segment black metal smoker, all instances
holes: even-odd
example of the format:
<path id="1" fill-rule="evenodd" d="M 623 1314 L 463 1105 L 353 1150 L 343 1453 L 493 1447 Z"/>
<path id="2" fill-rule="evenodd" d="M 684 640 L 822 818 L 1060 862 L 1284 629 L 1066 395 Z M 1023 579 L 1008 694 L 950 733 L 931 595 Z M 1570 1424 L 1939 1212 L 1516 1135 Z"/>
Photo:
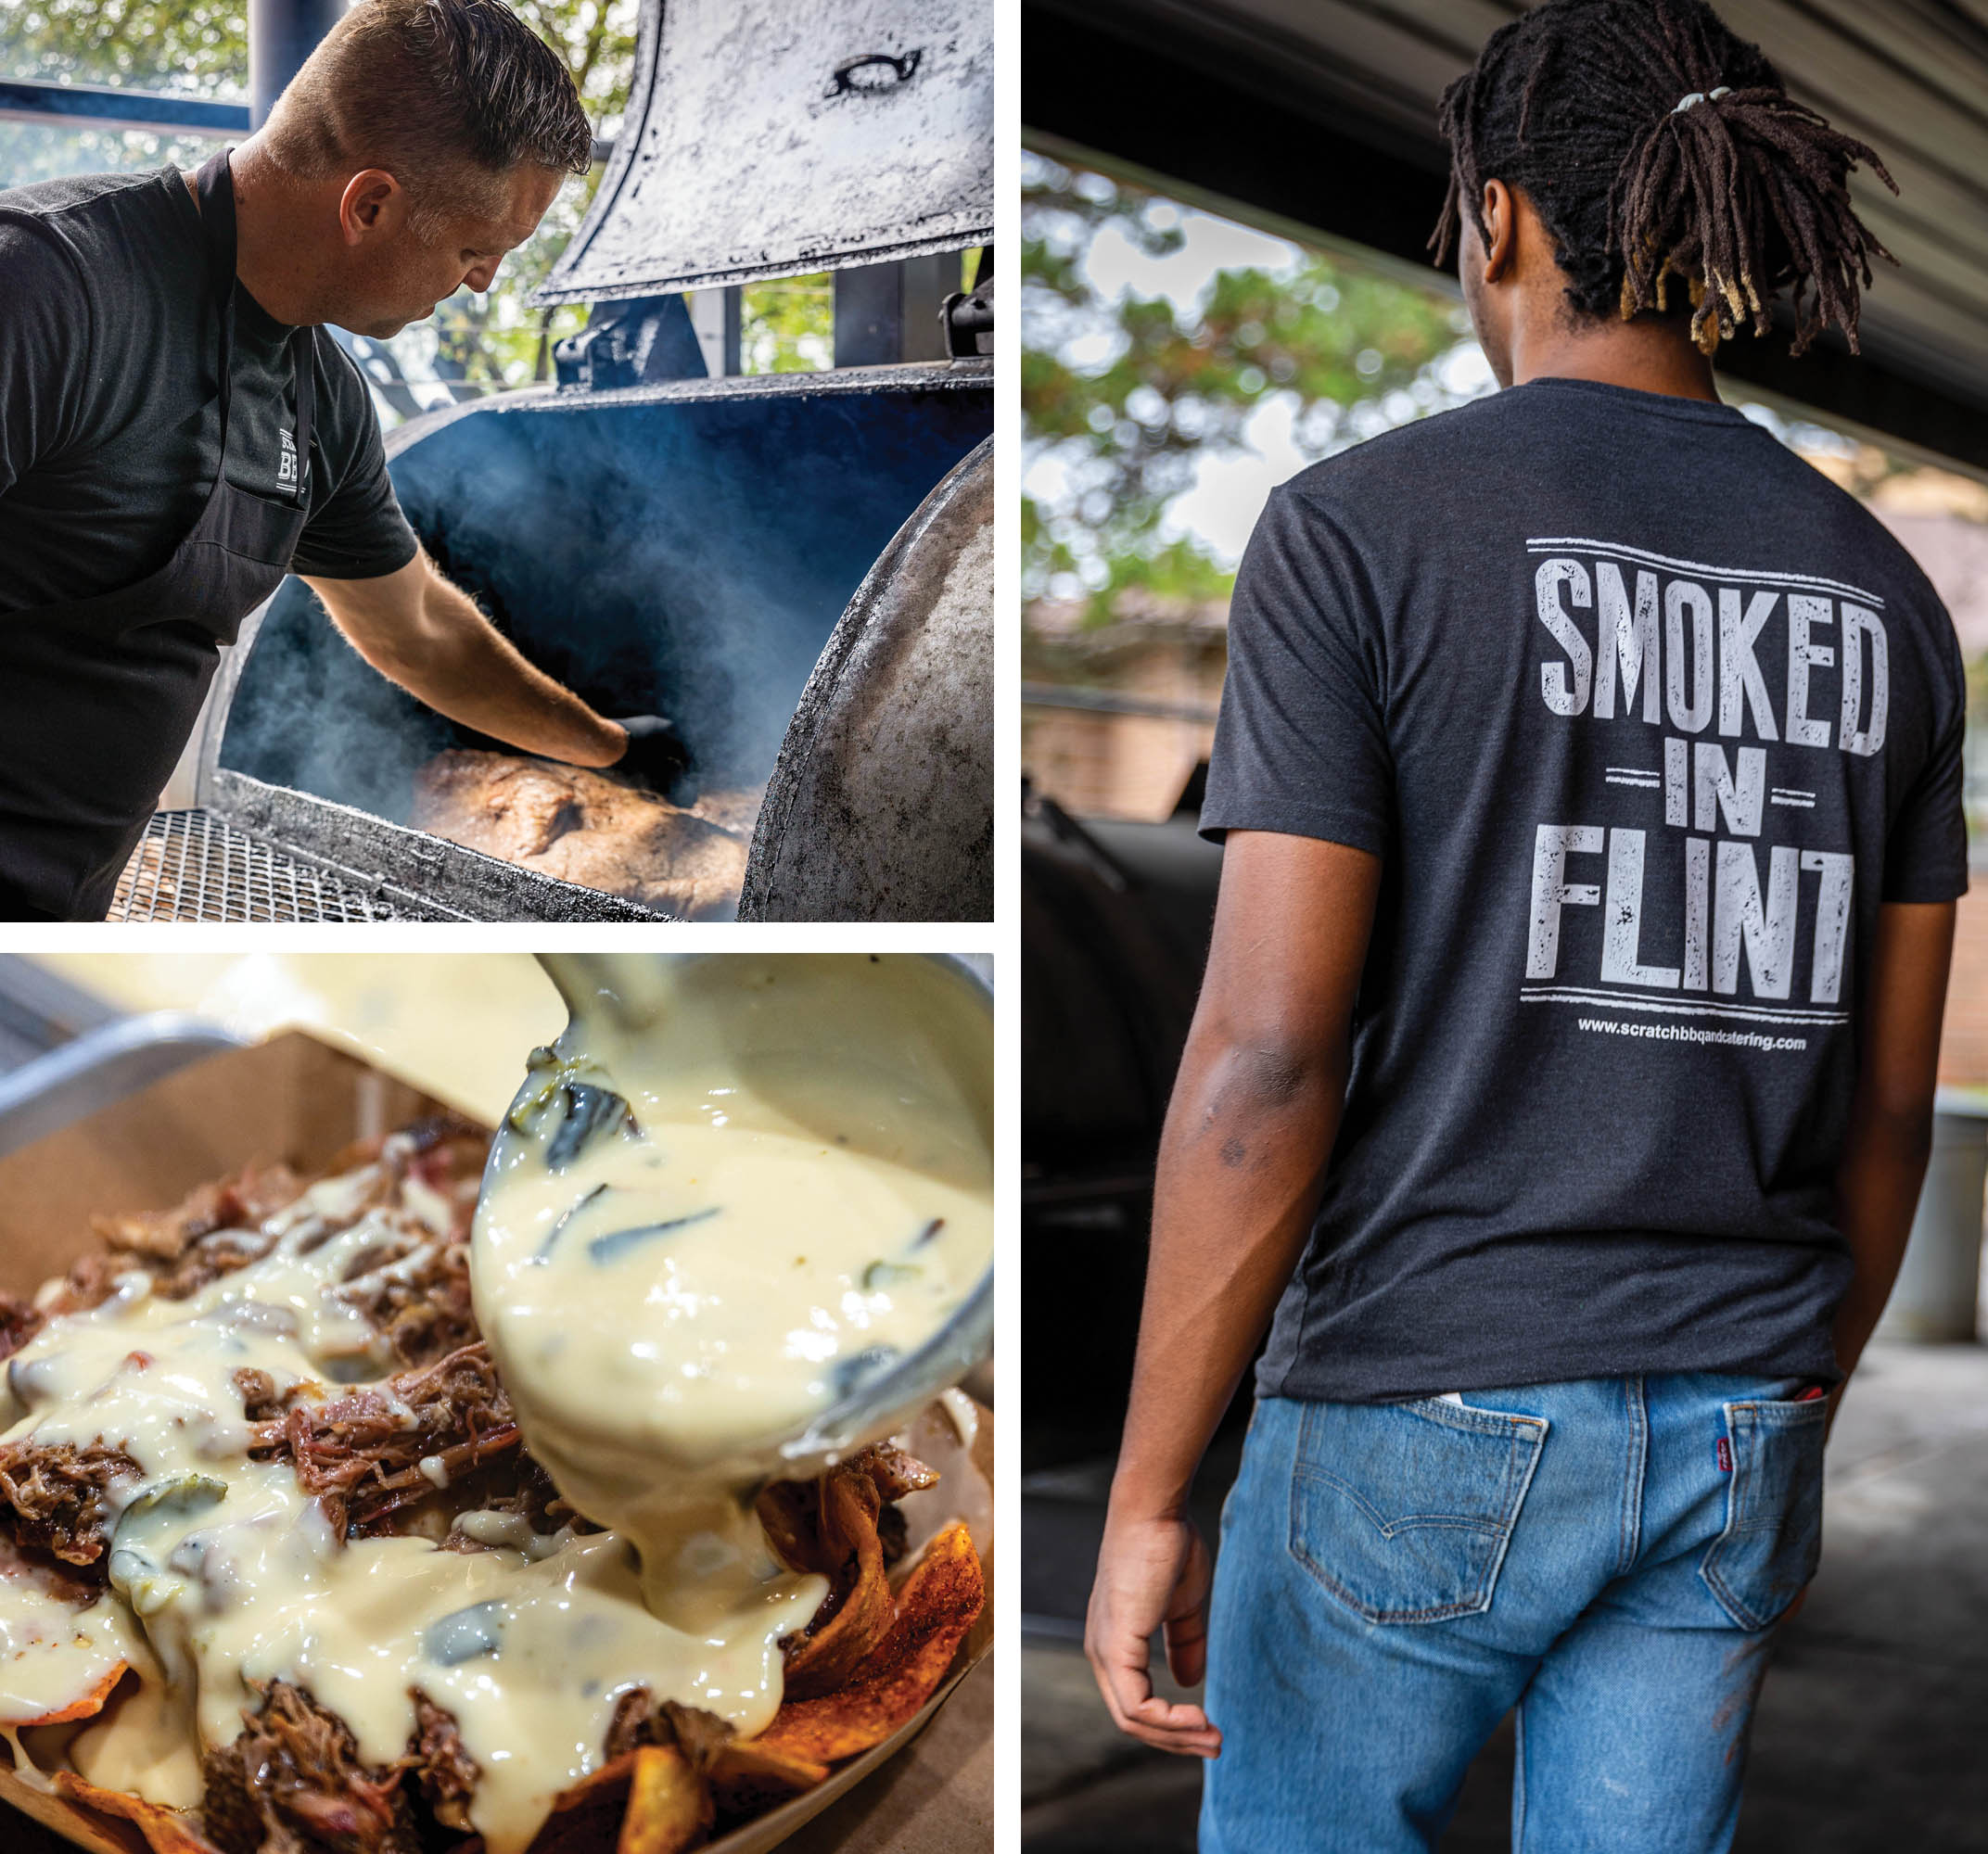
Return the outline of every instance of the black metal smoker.
<path id="1" fill-rule="evenodd" d="M 730 285 L 825 269 L 837 271 L 838 356 L 905 342 L 889 318 L 911 260 L 931 264 L 991 237 L 991 10 L 985 0 L 643 0 L 633 103 L 592 210 L 539 300 L 595 303 L 589 328 L 561 347 L 558 389 L 506 393 L 410 420 L 388 440 L 396 490 L 425 547 L 529 657 L 607 712 L 669 714 L 697 754 L 707 784 L 769 785 L 748 860 L 742 919 L 986 919 L 992 916 L 992 381 L 987 291 L 952 296 L 922 336 L 934 359 L 778 375 L 709 377 L 728 359 L 722 324 L 701 344 L 682 291 L 737 311 Z M 124 911 L 233 918 L 656 919 L 638 905 L 484 856 L 408 825 L 414 772 L 444 747 L 496 745 L 426 710 L 366 667 L 338 636 L 306 587 L 292 579 L 251 619 L 219 676 L 201 742 L 198 810 L 160 814 L 127 880 Z"/>

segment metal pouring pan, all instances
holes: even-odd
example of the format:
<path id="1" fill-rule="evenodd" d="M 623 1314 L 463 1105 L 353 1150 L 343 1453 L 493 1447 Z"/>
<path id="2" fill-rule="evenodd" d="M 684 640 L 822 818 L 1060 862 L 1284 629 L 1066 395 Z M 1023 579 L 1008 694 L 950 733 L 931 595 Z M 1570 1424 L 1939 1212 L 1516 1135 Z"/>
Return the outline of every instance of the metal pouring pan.
<path id="1" fill-rule="evenodd" d="M 812 1473 L 897 1429 L 942 1391 L 959 1383 L 991 1358 L 993 1340 L 994 1278 L 992 1262 L 965 1301 L 922 1347 L 857 1384 L 848 1394 L 816 1416 L 802 1432 L 779 1444 L 779 1453 L 796 1477 Z M 726 956 L 562 953 L 541 959 L 572 1011 L 580 996 L 615 997 L 614 971 L 636 960 Z M 949 971 L 991 1022 L 993 1002 L 991 959 L 983 956 L 916 955 Z M 497 1174 L 508 1132 L 506 1118 L 492 1143 L 485 1184 Z M 628 1027 L 639 1027 L 643 1020 L 629 1015 Z"/>

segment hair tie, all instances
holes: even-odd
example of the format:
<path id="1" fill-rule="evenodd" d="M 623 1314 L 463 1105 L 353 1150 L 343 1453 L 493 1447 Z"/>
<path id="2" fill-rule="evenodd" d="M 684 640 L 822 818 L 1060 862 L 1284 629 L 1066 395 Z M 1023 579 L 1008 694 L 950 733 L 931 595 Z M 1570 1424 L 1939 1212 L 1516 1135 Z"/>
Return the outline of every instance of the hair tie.
<path id="1" fill-rule="evenodd" d="M 1684 96 L 1673 108 L 1672 115 L 1683 113 L 1696 104 L 1714 100 L 1730 93 L 1729 86 L 1718 86 L 1709 93 L 1694 92 Z"/>

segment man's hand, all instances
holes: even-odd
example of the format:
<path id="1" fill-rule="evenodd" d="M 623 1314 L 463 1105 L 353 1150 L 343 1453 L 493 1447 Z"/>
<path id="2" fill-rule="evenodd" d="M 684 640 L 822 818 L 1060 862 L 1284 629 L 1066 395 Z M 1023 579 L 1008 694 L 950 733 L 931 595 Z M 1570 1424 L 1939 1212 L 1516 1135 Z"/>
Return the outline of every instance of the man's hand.
<path id="1" fill-rule="evenodd" d="M 656 715 L 618 717 L 617 724 L 625 731 L 628 743 L 625 754 L 614 763 L 614 770 L 623 772 L 680 806 L 689 806 L 696 802 L 699 785 L 691 752 L 670 721 Z"/>
<path id="2" fill-rule="evenodd" d="M 467 596 L 444 579 L 422 552 L 396 573 L 359 581 L 306 577 L 340 632 L 368 664 L 438 713 L 528 753 L 580 766 L 605 768 L 624 753 L 624 733 L 528 661 L 494 628 Z"/>
<path id="3" fill-rule="evenodd" d="M 1219 1755 L 1221 1737 L 1199 1705 L 1169 1703 L 1153 1694 L 1149 1670 L 1149 1638 L 1155 1629 L 1163 1629 L 1169 1670 L 1179 1685 L 1198 1685 L 1204 1674 L 1207 1615 L 1212 1567 L 1207 1548 L 1191 1520 L 1184 1519 L 1108 1522 L 1089 1608 L 1085 1650 L 1113 1721 L 1119 1729 L 1159 1750 L 1210 1759 Z"/>

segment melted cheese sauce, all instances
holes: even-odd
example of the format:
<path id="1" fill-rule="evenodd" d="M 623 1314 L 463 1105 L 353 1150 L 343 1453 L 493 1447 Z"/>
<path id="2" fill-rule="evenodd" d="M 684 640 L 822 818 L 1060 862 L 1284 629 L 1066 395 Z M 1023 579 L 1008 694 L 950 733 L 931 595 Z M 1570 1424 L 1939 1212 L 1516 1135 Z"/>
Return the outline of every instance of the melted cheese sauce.
<path id="1" fill-rule="evenodd" d="M 143 1654 L 143 1638 L 121 1606 L 108 1602 L 80 1609 L 52 1592 L 30 1586 L 16 1593 L 0 1608 L 0 1721 L 45 1717 L 94 1691 L 118 1665 L 137 1663 Z"/>
<path id="2" fill-rule="evenodd" d="M 852 1386 L 929 1340 L 972 1293 L 992 1253 L 989 1012 L 959 975 L 923 959 L 785 955 L 588 962 L 612 988 L 575 1002 L 575 1024 L 542 1065 L 538 1099 L 521 1102 L 497 1149 L 478 1213 L 471 1257 L 478 1317 L 531 1447 L 576 1508 L 637 1543 L 652 1608 L 684 1621 L 707 1619 L 746 1589 L 734 1560 L 748 1548 L 726 1525 L 744 1488 L 794 1467 L 781 1448 Z"/>
<path id="3" fill-rule="evenodd" d="M 37 954 L 37 963 L 128 1010 L 185 1009 L 252 1040 L 299 1024 L 339 1041 L 488 1124 L 499 1122 L 516 1090 L 520 1054 L 556 1036 L 566 1019 L 559 997 L 537 962 L 526 954 L 366 954 L 292 952 L 230 955 L 128 953 L 121 951 Z"/>
<path id="4" fill-rule="evenodd" d="M 302 1686 L 347 1722 L 369 1764 L 399 1758 L 415 1729 L 414 1689 L 450 1711 L 482 1773 L 469 1814 L 493 1854 L 518 1854 L 542 1823 L 554 1796 L 595 1767 L 617 1698 L 634 1684 L 722 1715 L 748 1735 L 769 1722 L 781 1699 L 780 1638 L 804 1626 L 826 1592 L 825 1581 L 780 1569 L 756 1533 L 734 1548 L 743 1594 L 711 1627 L 687 1634 L 645 1609 L 629 1542 L 616 1534 L 562 1535 L 550 1554 L 512 1514 L 465 1515 L 461 1529 L 496 1549 L 453 1552 L 418 1536 L 338 1542 L 288 1464 L 248 1460 L 249 1428 L 231 1374 L 245 1365 L 267 1371 L 279 1386 L 385 1375 L 366 1324 L 327 1293 L 378 1230 L 376 1212 L 325 1242 L 316 1213 L 363 1199 L 374 1182 L 372 1168 L 320 1186 L 264 1225 L 283 1233 L 272 1254 L 177 1302 L 156 1298 L 140 1274 L 98 1310 L 53 1320 L 7 1364 L 12 1440 L 108 1443 L 131 1455 L 140 1473 L 115 1483 L 109 1592 L 89 1607 L 72 1607 L 16 1579 L 0 1586 L 0 1725 L 44 1716 L 85 1695 L 121 1659 L 139 1671 L 140 1691 L 73 1738 L 68 1756 L 88 1780 L 181 1809 L 198 1802 L 200 1746 L 231 1742 L 261 1683 L 280 1678 Z"/>

